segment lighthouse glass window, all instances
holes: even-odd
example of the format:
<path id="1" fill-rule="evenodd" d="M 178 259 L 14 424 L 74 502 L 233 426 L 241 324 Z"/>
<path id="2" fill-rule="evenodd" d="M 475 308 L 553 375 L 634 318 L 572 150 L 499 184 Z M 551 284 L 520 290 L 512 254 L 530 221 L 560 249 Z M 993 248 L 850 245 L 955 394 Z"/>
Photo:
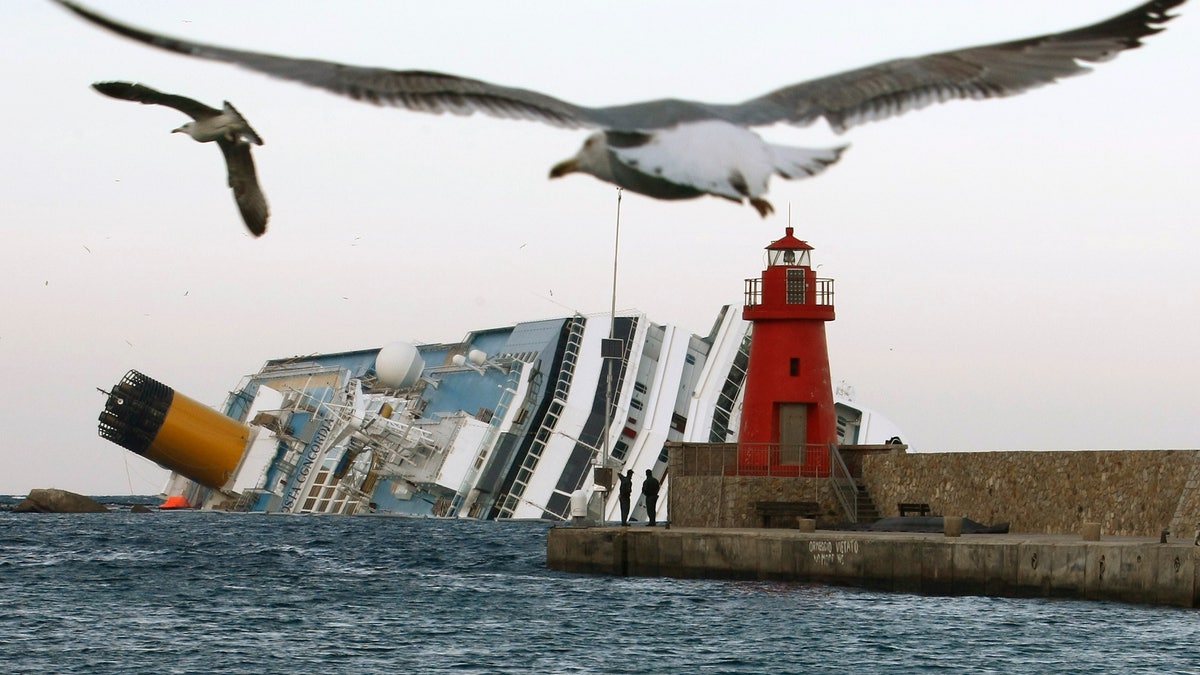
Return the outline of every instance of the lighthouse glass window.
<path id="1" fill-rule="evenodd" d="M 802 268 L 786 269 L 786 289 L 785 300 L 787 304 L 802 304 L 805 302 L 806 290 L 806 284 L 805 269 Z"/>

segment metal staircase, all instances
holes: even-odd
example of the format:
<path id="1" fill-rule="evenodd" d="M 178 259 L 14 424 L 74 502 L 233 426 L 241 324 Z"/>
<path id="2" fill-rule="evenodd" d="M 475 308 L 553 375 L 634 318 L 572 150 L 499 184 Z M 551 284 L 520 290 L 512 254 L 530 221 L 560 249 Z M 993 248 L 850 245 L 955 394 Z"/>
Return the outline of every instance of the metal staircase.
<path id="1" fill-rule="evenodd" d="M 554 432 L 565 407 L 582 346 L 585 321 L 582 317 L 574 317 L 570 320 L 566 346 L 559 375 L 551 401 L 529 451 L 524 460 L 498 512 L 499 518 L 511 518 L 522 502 L 526 488 Z"/>
<path id="2" fill-rule="evenodd" d="M 870 523 L 879 520 L 880 514 L 867 489 L 850 473 L 836 444 L 829 443 L 830 461 L 830 485 L 848 521 L 852 523 Z"/>

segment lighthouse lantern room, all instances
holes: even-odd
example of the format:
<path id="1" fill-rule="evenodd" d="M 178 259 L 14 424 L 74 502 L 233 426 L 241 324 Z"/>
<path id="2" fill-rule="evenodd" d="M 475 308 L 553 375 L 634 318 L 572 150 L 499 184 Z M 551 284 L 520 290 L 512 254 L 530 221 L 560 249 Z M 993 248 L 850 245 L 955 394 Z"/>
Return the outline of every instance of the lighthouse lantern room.
<path id="1" fill-rule="evenodd" d="M 826 476 L 829 472 L 829 445 L 836 442 L 836 424 L 824 323 L 834 319 L 833 279 L 817 279 L 811 260 L 812 246 L 794 236 L 793 228 L 788 226 L 783 237 L 767 245 L 767 266 L 759 279 L 747 279 L 743 318 L 753 324 L 738 443 L 739 472 L 745 475 Z"/>

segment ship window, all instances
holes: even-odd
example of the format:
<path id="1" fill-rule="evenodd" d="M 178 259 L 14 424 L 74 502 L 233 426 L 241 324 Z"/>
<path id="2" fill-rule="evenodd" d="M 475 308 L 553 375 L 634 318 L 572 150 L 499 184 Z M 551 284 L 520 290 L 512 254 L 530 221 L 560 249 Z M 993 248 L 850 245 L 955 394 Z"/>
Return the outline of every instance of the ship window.
<path id="1" fill-rule="evenodd" d="M 690 353 L 685 355 L 685 362 L 690 365 L 694 365 L 696 363 L 696 359 L 694 355 Z"/>
<path id="2" fill-rule="evenodd" d="M 635 391 L 645 394 L 648 390 L 647 386 L 643 383 L 637 381 L 634 386 Z"/>
<path id="3" fill-rule="evenodd" d="M 630 404 L 631 408 L 638 410 L 643 410 L 643 405 L 641 401 L 635 398 L 630 400 Z"/>
<path id="4" fill-rule="evenodd" d="M 790 358 L 789 365 L 789 374 L 794 377 L 799 375 L 800 367 L 800 362 L 799 358 L 794 357 Z"/>

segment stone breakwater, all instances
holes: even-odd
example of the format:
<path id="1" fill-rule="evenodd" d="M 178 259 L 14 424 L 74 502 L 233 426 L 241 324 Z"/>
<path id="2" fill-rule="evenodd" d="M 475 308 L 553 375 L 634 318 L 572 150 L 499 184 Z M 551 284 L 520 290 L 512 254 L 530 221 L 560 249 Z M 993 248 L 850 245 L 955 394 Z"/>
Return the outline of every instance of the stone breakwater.
<path id="1" fill-rule="evenodd" d="M 979 595 L 1017 597 L 1058 597 L 1192 607 L 1200 606 L 1200 567 L 1196 563 L 1200 549 L 1189 541 L 1118 537 L 1086 542 L 1077 536 L 1020 535 L 967 535 L 952 538 L 939 534 L 875 533 L 820 531 L 809 533 L 778 529 L 750 529 L 558 527 L 547 532 L 547 566 L 561 571 L 618 575 L 815 582 L 936 595 Z"/>
<path id="2" fill-rule="evenodd" d="M 1200 450 L 1036 451 L 910 453 L 881 446 L 851 446 L 843 451 L 851 473 L 882 517 L 898 516 L 898 503 L 928 503 L 932 514 L 966 517 L 985 524 L 1008 523 L 1011 532 L 1039 534 L 1077 534 L 1084 523 L 1098 523 L 1104 535 L 1158 537 L 1164 528 L 1178 538 L 1193 538 L 1200 529 Z M 816 501 L 823 507 L 817 525 L 830 526 L 849 520 L 826 478 L 736 476 L 736 445 L 676 444 L 671 447 L 668 516 L 671 524 L 686 527 L 755 527 L 762 523 L 754 508 L 757 501 Z"/>
<path id="3" fill-rule="evenodd" d="M 1076 533 L 1083 522 L 1099 522 L 1104 535 L 1158 537 L 1164 527 L 1177 537 L 1193 538 L 1200 527 L 1200 450 L 1129 450 L 1121 451 L 1028 451 L 949 453 L 878 454 L 863 458 L 861 480 L 883 515 L 894 515 L 897 502 L 927 502 L 935 514 L 966 516 L 981 522 L 1009 522 L 1011 532 L 1054 534 Z"/>

